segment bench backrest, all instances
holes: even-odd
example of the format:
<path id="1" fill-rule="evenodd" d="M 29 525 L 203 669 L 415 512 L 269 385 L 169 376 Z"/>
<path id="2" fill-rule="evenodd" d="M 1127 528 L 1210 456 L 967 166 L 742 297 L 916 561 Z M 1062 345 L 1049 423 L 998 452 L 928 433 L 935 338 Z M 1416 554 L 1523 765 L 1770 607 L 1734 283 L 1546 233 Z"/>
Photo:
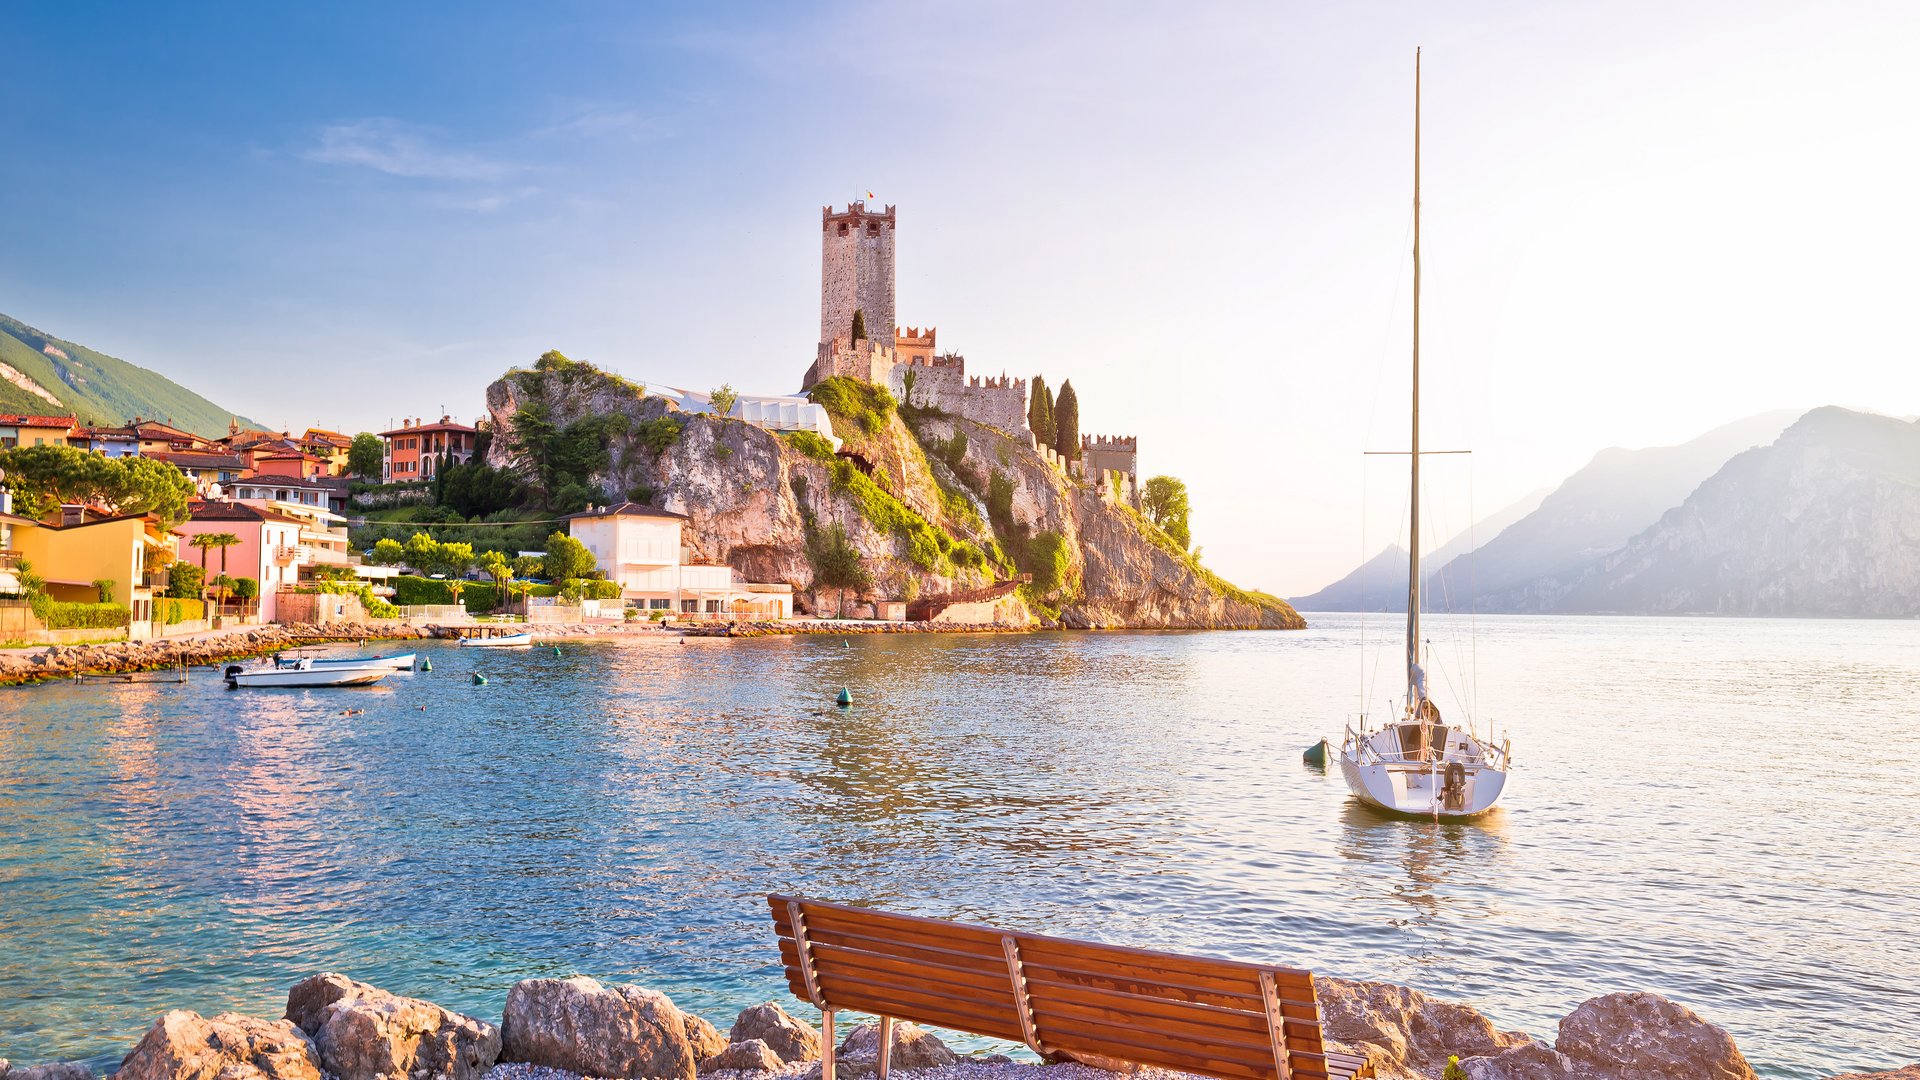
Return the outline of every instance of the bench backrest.
<path id="1" fill-rule="evenodd" d="M 1297 969 L 1193 957 L 994 929 L 775 895 L 768 897 L 791 992 L 823 1010 L 847 1009 L 1025 1043 L 1038 1053 L 1063 1052 L 1109 1057 L 1231 1080 L 1320 1080 L 1353 1072 L 1328 1063 L 1311 973 Z"/>

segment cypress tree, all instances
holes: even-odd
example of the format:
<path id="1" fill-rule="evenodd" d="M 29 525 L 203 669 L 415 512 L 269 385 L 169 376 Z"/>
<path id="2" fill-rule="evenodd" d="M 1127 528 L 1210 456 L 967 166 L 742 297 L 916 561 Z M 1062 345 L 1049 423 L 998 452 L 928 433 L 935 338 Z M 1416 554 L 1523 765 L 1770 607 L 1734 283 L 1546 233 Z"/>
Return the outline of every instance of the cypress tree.
<path id="1" fill-rule="evenodd" d="M 1051 395 L 1042 376 L 1034 375 L 1030 384 L 1031 392 L 1029 410 L 1029 425 L 1039 444 L 1051 446 L 1053 434 L 1053 404 Z"/>
<path id="2" fill-rule="evenodd" d="M 866 339 L 868 335 L 865 327 L 863 310 L 857 308 L 853 315 L 850 334 L 850 341 L 858 341 Z"/>
<path id="3" fill-rule="evenodd" d="M 1044 443 L 1058 452 L 1057 433 L 1055 418 L 1056 402 L 1051 387 L 1045 387 L 1044 392 L 1044 398 L 1042 414 L 1046 430 Z"/>
<path id="4" fill-rule="evenodd" d="M 1080 451 L 1079 410 L 1076 393 L 1069 379 L 1063 383 L 1054 411 L 1056 450 L 1069 461 L 1079 460 Z"/>

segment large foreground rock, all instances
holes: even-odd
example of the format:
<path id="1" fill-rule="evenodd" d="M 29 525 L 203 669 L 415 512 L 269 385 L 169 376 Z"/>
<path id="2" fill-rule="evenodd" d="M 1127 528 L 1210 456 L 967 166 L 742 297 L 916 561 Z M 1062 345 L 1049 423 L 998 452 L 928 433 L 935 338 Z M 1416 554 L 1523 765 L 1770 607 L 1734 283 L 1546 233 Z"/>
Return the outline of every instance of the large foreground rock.
<path id="1" fill-rule="evenodd" d="M 1491 1055 L 1461 1060 L 1461 1068 L 1471 1080 L 1604 1080 L 1555 1049 L 1539 1042 L 1529 1042 L 1522 1045 L 1508 1048 Z"/>
<path id="2" fill-rule="evenodd" d="M 225 1012 L 209 1019 L 189 1010 L 173 1010 L 159 1017 L 122 1061 L 116 1080 L 321 1080 L 321 1061 L 312 1040 L 289 1020 L 267 1021 Z"/>
<path id="3" fill-rule="evenodd" d="M 769 1002 L 750 1007 L 739 1014 L 731 1030 L 730 1041 L 735 1044 L 758 1038 L 784 1063 L 818 1060 L 821 1056 L 821 1034 L 810 1025 L 789 1015 L 776 1003 Z"/>
<path id="4" fill-rule="evenodd" d="M 502 1027 L 504 1060 L 530 1063 L 595 1077 L 692 1079 L 696 1064 L 685 1017 L 664 994 L 631 984 L 608 986 L 581 975 L 565 979 L 536 979 L 519 982 L 509 991 Z"/>
<path id="5" fill-rule="evenodd" d="M 697 1068 L 708 1060 L 726 1051 L 730 1042 L 714 1025 L 702 1018 L 691 1013 L 682 1012 L 684 1031 Z"/>
<path id="6" fill-rule="evenodd" d="M 723 1070 L 761 1072 L 779 1070 L 784 1064 L 762 1040 L 752 1039 L 742 1042 L 734 1043 L 724 1048 L 720 1053 L 709 1058 L 699 1064 L 697 1072 L 704 1073 Z"/>
<path id="7" fill-rule="evenodd" d="M 492 1025 L 419 999 L 402 997 L 332 972 L 308 978 L 290 989 L 286 1017 L 312 1038 L 325 1071 L 342 1080 L 477 1080 L 497 1062 L 501 1047 L 500 1031 Z"/>
<path id="8" fill-rule="evenodd" d="M 1920 1062 L 1894 1070 L 1866 1073 L 1847 1073 L 1828 1078 L 1828 1080 L 1920 1080 Z"/>
<path id="9" fill-rule="evenodd" d="M 1575 1064 L 1602 1076 L 1650 1080 L 1754 1080 L 1755 1074 L 1725 1030 L 1704 1020 L 1688 1008 L 1651 992 L 1616 993 L 1588 1000 L 1561 1020 L 1555 1049 Z"/>
<path id="10" fill-rule="evenodd" d="M 1416 990 L 1396 985 L 1316 976 L 1314 980 L 1321 1007 L 1324 1037 L 1367 1056 L 1383 1074 L 1440 1076 L 1451 1054 L 1464 1059 L 1491 1055 L 1532 1042 L 1524 1033 L 1499 1031 L 1487 1018 L 1469 1006 L 1440 1001 Z"/>

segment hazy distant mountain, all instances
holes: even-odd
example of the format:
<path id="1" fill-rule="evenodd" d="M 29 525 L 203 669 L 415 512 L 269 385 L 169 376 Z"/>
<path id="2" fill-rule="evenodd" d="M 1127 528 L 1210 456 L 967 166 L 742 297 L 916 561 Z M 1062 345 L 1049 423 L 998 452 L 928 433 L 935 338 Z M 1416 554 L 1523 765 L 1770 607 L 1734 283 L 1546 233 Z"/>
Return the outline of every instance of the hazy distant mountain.
<path id="1" fill-rule="evenodd" d="M 1827 406 L 1804 415 L 1772 445 L 1738 454 L 1658 522 L 1580 572 L 1532 584 L 1525 592 L 1525 610 L 1799 616 L 1920 616 L 1920 424 Z"/>
<path id="2" fill-rule="evenodd" d="M 53 336 L 0 314 L 0 412 L 45 415 L 75 414 L 83 424 L 120 425 L 136 415 L 159 420 L 212 438 L 225 435 L 233 414 L 198 394 L 153 371 Z M 242 425 L 257 426 L 242 416 Z"/>
<path id="3" fill-rule="evenodd" d="M 1470 554 L 1439 571 L 1453 584 L 1455 596 L 1465 601 L 1466 582 L 1472 581 L 1479 611 L 1542 610 L 1530 589 L 1534 582 L 1574 574 L 1626 544 L 1628 540 L 1654 524 L 1737 454 L 1773 442 L 1800 414 L 1792 410 L 1757 415 L 1719 427 L 1681 445 L 1633 450 L 1614 448 L 1603 450 L 1544 499 L 1539 507 Z"/>
<path id="4" fill-rule="evenodd" d="M 1291 601 L 1298 610 L 1337 611 L 1392 611 L 1405 609 L 1408 572 L 1406 549 L 1392 544 L 1375 557 L 1336 582 L 1307 597 L 1296 598 Z M 1438 570 L 1472 549 L 1475 542 L 1484 545 L 1512 524 L 1534 511 L 1551 490 L 1543 487 L 1482 520 L 1426 554 L 1423 565 Z M 1429 572 L 1424 588 L 1433 589 L 1436 576 Z"/>

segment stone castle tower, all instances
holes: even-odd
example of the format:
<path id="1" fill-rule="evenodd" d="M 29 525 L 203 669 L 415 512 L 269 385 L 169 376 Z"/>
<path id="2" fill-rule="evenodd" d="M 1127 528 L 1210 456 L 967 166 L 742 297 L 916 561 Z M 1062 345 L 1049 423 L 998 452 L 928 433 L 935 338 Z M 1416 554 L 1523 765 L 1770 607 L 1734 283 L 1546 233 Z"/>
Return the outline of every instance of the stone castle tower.
<path id="1" fill-rule="evenodd" d="M 895 278 L 895 207 L 889 204 L 883 213 L 868 211 L 863 201 L 853 201 L 844 212 L 835 213 L 830 205 L 822 210 L 822 265 L 820 345 L 829 346 L 837 339 L 850 345 L 853 314 L 860 310 L 867 339 L 891 347 L 896 331 Z"/>

